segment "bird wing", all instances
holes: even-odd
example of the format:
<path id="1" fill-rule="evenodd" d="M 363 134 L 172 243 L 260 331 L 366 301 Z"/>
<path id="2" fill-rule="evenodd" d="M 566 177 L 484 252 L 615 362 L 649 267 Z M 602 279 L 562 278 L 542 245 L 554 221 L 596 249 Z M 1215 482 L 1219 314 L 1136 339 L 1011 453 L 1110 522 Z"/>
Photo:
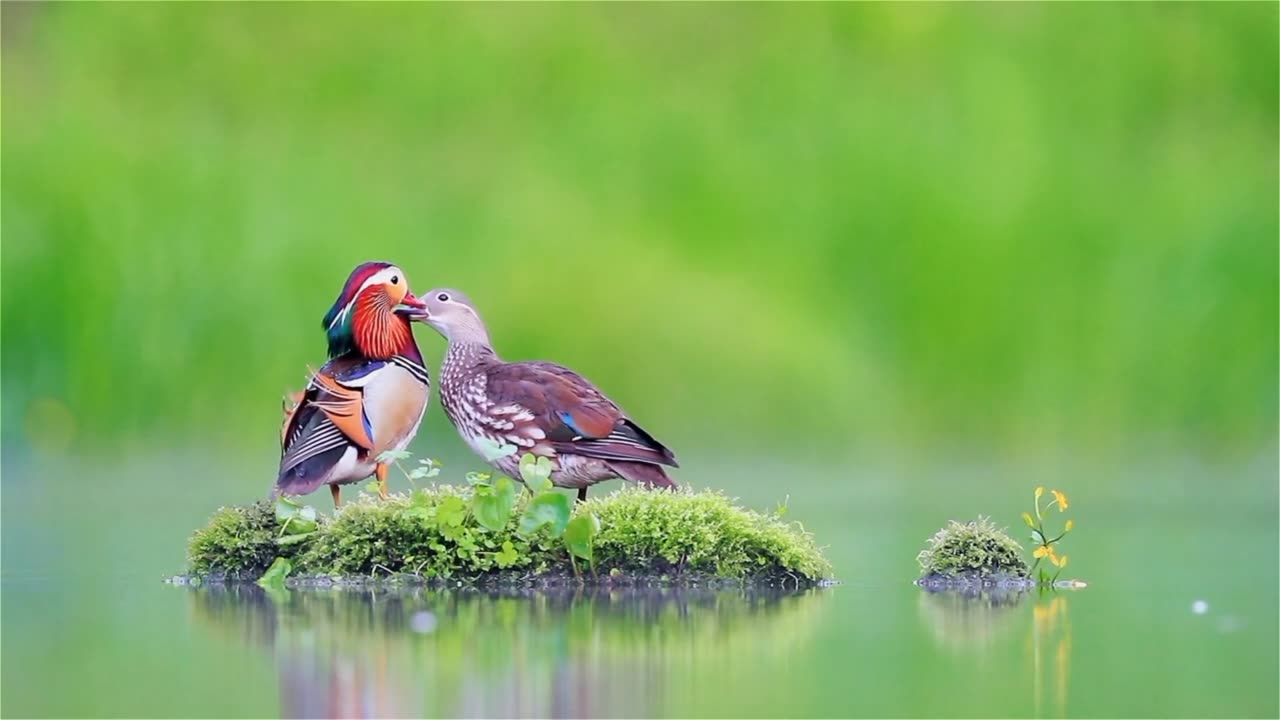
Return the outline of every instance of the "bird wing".
<path id="1" fill-rule="evenodd" d="M 341 358 L 331 361 L 312 374 L 305 390 L 293 396 L 295 406 L 287 411 L 282 430 L 282 456 L 280 466 L 280 477 L 306 461 L 337 448 L 351 445 L 367 451 L 373 448 L 372 428 L 363 406 L 363 387 L 387 363 L 362 359 Z"/>
<path id="2" fill-rule="evenodd" d="M 503 417 L 513 426 L 507 432 L 515 436 L 543 438 L 556 451 L 606 459 L 626 460 L 676 466 L 672 452 L 629 419 L 617 405 L 582 376 L 560 365 L 546 362 L 504 363 L 489 370 L 486 387 L 490 414 Z"/>

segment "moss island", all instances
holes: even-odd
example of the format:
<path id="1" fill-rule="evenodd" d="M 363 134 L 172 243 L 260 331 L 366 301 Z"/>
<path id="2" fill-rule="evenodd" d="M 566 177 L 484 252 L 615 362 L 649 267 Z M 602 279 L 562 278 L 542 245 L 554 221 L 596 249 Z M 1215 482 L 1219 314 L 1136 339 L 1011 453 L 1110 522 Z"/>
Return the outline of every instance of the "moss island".
<path id="1" fill-rule="evenodd" d="M 403 583 L 548 586 L 561 584 L 680 585 L 739 584 L 798 587 L 817 585 L 833 574 L 831 567 L 807 532 L 775 515 L 741 509 L 722 493 L 711 491 L 656 492 L 627 487 L 574 506 L 567 523 L 542 514 L 542 497 L 521 492 L 509 502 L 509 511 L 494 516 L 488 504 L 497 493 L 485 487 L 440 485 L 382 499 L 366 495 L 344 505 L 329 518 L 294 503 L 259 503 L 221 508 L 192 536 L 188 549 L 188 581 L 281 581 L 288 585 L 339 583 Z"/>
<path id="2" fill-rule="evenodd" d="M 916 557 L 923 573 L 917 583 L 927 589 L 962 589 L 980 587 L 1013 588 L 1032 587 L 1035 583 L 1022 556 L 1023 549 L 1019 543 L 987 518 L 981 517 L 974 521 L 961 523 L 953 520 L 927 540 L 927 545 Z"/>

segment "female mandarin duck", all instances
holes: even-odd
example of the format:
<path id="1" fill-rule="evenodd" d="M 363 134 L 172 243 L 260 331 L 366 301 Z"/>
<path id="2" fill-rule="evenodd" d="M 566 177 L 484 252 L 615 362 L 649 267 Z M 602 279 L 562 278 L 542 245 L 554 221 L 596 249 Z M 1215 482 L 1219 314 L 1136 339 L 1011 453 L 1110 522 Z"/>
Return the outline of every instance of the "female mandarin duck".
<path id="1" fill-rule="evenodd" d="M 551 459 L 553 468 L 551 479 L 556 486 L 578 489 L 578 501 L 585 500 L 587 487 L 605 480 L 619 478 L 651 487 L 675 487 L 662 466 L 679 467 L 672 452 L 626 416 L 622 410 L 586 379 L 565 367 L 547 362 L 503 362 L 494 352 L 486 328 L 470 301 L 455 289 L 436 289 L 424 298 L 425 311 L 409 311 L 414 318 L 433 326 L 449 343 L 440 374 L 440 396 L 447 416 L 468 444 L 503 473 L 519 479 L 519 453 L 528 452 Z M 493 460 L 485 455 L 492 444 L 515 446 L 521 452 Z"/>
<path id="2" fill-rule="evenodd" d="M 410 291 L 403 271 L 386 262 L 369 262 L 356 267 L 324 320 L 330 360 L 312 376 L 305 390 L 293 396 L 295 407 L 287 410 L 282 430 L 282 456 L 275 488 L 276 494 L 306 494 L 328 484 L 336 507 L 340 504 L 340 486 L 376 474 L 383 499 L 387 496 L 387 466 L 376 459 L 383 451 L 404 449 L 416 433 L 429 399 L 429 377 L 405 312 L 424 306 Z"/>

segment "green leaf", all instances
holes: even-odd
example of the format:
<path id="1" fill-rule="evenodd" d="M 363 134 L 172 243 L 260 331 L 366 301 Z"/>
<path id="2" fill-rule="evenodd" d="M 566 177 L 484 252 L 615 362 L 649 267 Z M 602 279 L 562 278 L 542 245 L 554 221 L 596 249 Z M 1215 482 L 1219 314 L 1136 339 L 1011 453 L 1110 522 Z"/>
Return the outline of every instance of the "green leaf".
<path id="1" fill-rule="evenodd" d="M 466 506 L 461 497 L 450 495 L 442 498 L 436 510 L 436 518 L 441 525 L 456 527 L 461 525 L 466 515 Z"/>
<path id="2" fill-rule="evenodd" d="M 551 486 L 550 476 L 552 472 L 552 463 L 548 458 L 534 455 L 530 453 L 526 453 L 520 458 L 519 469 L 522 478 L 526 485 L 536 494 L 547 491 Z"/>
<path id="3" fill-rule="evenodd" d="M 465 480 L 472 485 L 487 485 L 491 479 L 491 475 L 488 473 L 472 471 L 465 474 Z"/>
<path id="4" fill-rule="evenodd" d="M 378 455 L 376 459 L 378 463 L 389 463 L 410 458 L 413 454 L 404 450 L 386 450 Z"/>
<path id="5" fill-rule="evenodd" d="M 554 492 L 545 492 L 534 497 L 529 503 L 519 522 L 519 533 L 524 536 L 532 535 L 544 527 L 550 528 L 551 537 L 560 537 L 569 521 L 571 512 L 569 499 L 567 495 Z"/>
<path id="6" fill-rule="evenodd" d="M 442 464 L 432 458 L 419 459 L 419 467 L 415 468 L 407 473 L 408 478 L 413 481 L 432 478 L 439 475 Z"/>
<path id="7" fill-rule="evenodd" d="M 589 562 L 593 561 L 593 540 L 600 527 L 598 517 L 588 514 L 573 518 L 566 526 L 563 539 L 566 547 L 572 554 Z"/>
<path id="8" fill-rule="evenodd" d="M 292 535 L 313 532 L 318 528 L 317 511 L 311 506 L 301 506 L 295 501 L 282 496 L 277 499 L 275 510 L 276 518 L 283 523 L 281 530 L 281 535 L 288 534 Z"/>
<path id="9" fill-rule="evenodd" d="M 418 520 L 430 527 L 434 518 L 434 514 L 431 508 L 420 506 L 413 506 L 403 510 L 403 516 Z"/>
<path id="10" fill-rule="evenodd" d="M 493 486 L 484 488 L 490 492 L 482 493 L 477 492 L 472 501 L 472 510 L 479 524 L 490 531 L 497 532 L 504 528 L 509 520 L 515 503 L 516 489 L 514 482 L 506 477 L 500 477 Z"/>
<path id="11" fill-rule="evenodd" d="M 505 568 L 510 567 L 515 564 L 518 559 L 518 554 L 513 545 L 510 541 L 505 541 L 502 546 L 502 550 L 495 554 L 495 560 L 499 568 Z"/>
<path id="12" fill-rule="evenodd" d="M 310 532 L 306 532 L 288 535 L 277 539 L 277 544 L 282 546 L 285 545 L 295 544 L 303 541 L 317 534 L 314 530 Z"/>
<path id="13" fill-rule="evenodd" d="M 292 518 L 298 513 L 301 508 L 300 504 L 284 496 L 279 496 L 276 501 L 275 510 L 277 520 L 283 522 Z"/>
<path id="14" fill-rule="evenodd" d="M 314 521 L 310 521 L 303 519 L 299 516 L 292 519 L 287 525 L 284 532 L 288 535 L 295 535 L 312 533 L 318 531 L 318 523 Z"/>
<path id="15" fill-rule="evenodd" d="M 285 532 L 290 535 L 294 535 L 314 532 L 318 529 L 317 514 L 316 510 L 311 506 L 304 507 L 286 523 Z"/>
<path id="16" fill-rule="evenodd" d="M 257 584 L 263 587 L 270 588 L 283 588 L 285 578 L 289 575 L 292 570 L 292 564 L 289 559 L 281 557 L 277 557 L 272 564 L 262 576 L 257 580 Z"/>
<path id="17" fill-rule="evenodd" d="M 514 445 L 504 443 L 500 443 L 483 436 L 473 441 L 473 445 L 482 457 L 488 462 L 493 463 L 500 459 L 511 455 L 518 451 Z"/>

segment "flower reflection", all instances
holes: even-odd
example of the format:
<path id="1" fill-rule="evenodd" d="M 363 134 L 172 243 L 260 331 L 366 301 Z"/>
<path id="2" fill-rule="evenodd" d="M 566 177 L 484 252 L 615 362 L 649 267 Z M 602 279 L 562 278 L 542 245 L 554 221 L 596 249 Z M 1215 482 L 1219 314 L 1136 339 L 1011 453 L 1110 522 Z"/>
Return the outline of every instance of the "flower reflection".
<path id="1" fill-rule="evenodd" d="M 1044 689 L 1046 673 L 1052 673 L 1054 714 L 1059 717 L 1065 717 L 1069 681 L 1072 635 L 1068 609 L 1068 598 L 1062 594 L 1054 593 L 1037 602 L 1033 610 L 1032 645 L 1034 673 L 1034 699 L 1036 715 L 1042 717 L 1046 714 L 1044 704 Z"/>

